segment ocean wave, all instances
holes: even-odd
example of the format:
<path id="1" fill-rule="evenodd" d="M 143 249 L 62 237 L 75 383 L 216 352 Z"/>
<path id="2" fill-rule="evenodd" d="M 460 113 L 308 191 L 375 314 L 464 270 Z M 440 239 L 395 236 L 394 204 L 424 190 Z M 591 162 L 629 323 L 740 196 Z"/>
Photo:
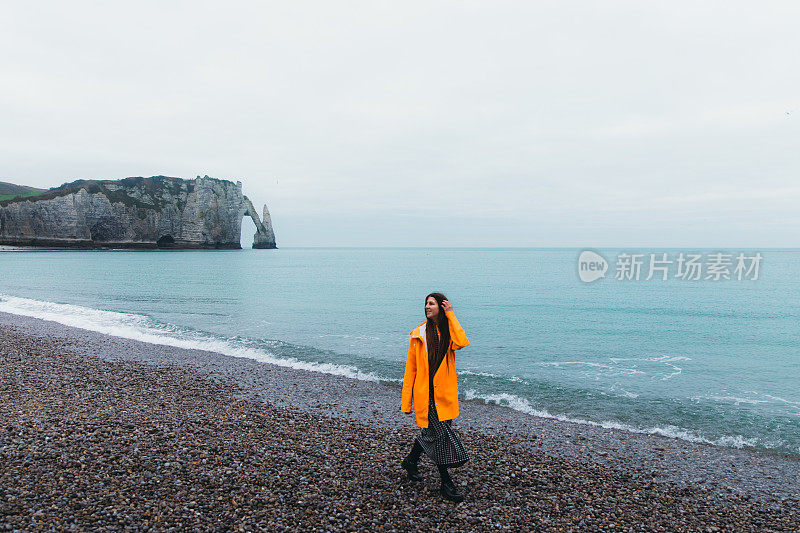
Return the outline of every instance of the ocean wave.
<path id="1" fill-rule="evenodd" d="M 766 393 L 762 394 L 756 391 L 744 391 L 743 394 L 751 395 L 746 397 L 729 394 L 728 395 L 718 394 L 712 394 L 693 396 L 689 399 L 696 402 L 707 400 L 724 404 L 732 404 L 737 406 L 741 404 L 754 405 L 764 404 L 778 408 L 783 408 L 785 412 L 791 415 L 800 415 L 800 403 Z"/>
<path id="2" fill-rule="evenodd" d="M 629 368 L 615 364 L 600 363 L 592 361 L 541 361 L 532 363 L 537 366 L 561 368 L 559 367 L 580 366 L 584 366 L 595 369 L 601 369 L 595 374 L 586 374 L 593 376 L 596 380 L 598 376 L 609 375 L 644 375 L 647 373 L 635 367 Z"/>
<path id="3" fill-rule="evenodd" d="M 598 422 L 559 414 L 553 414 L 543 409 L 537 409 L 526 399 L 508 393 L 494 394 L 483 394 L 471 389 L 464 391 L 465 400 L 481 400 L 487 403 L 492 403 L 506 406 L 512 409 L 534 416 L 566 422 L 610 429 L 621 430 L 641 434 L 659 435 L 697 443 L 736 448 L 755 447 L 761 440 L 757 437 L 750 438 L 740 435 L 728 435 L 713 439 L 706 438 L 690 430 L 673 425 L 657 426 L 646 428 L 638 427 L 612 420 Z M 766 448 L 780 448 L 785 443 L 761 442 L 762 446 Z"/>
<path id="4" fill-rule="evenodd" d="M 786 404 L 794 406 L 800 406 L 800 402 L 788 400 L 780 397 L 775 396 L 768 394 L 764 394 L 764 396 L 773 400 Z"/>
<path id="5" fill-rule="evenodd" d="M 487 377 L 494 380 L 514 382 L 515 383 L 528 384 L 530 383 L 526 380 L 517 376 L 511 376 L 507 377 L 487 372 L 474 371 L 468 370 L 459 370 L 459 375 L 463 376 L 470 375 L 474 376 Z"/>
<path id="6" fill-rule="evenodd" d="M 702 396 L 695 396 L 690 399 L 695 400 L 705 400 L 705 399 L 717 401 L 725 403 L 732 402 L 736 405 L 738 405 L 742 403 L 747 404 L 756 405 L 762 403 L 769 403 L 769 400 L 758 400 L 750 398 L 744 398 L 736 396 L 710 395 L 706 395 Z"/>
<path id="7" fill-rule="evenodd" d="M 467 370 L 461 370 L 458 374 L 465 375 L 471 375 L 487 377 L 496 378 L 500 378 L 502 377 L 495 374 L 487 372 L 479 372 Z"/>
<path id="8" fill-rule="evenodd" d="M 75 305 L 42 301 L 5 295 L 0 295 L 0 311 L 56 322 L 68 326 L 118 337 L 159 345 L 171 346 L 180 348 L 205 350 L 235 357 L 247 358 L 280 366 L 352 378 L 367 381 L 392 381 L 349 365 L 303 361 L 293 357 L 281 357 L 263 348 L 246 345 L 246 340 L 239 338 L 220 338 L 204 333 L 190 330 L 171 324 L 159 323 L 144 315 L 102 310 Z"/>
<path id="9" fill-rule="evenodd" d="M 639 394 L 633 393 L 624 389 L 620 383 L 615 383 L 610 387 L 610 392 L 621 392 L 621 396 L 628 398 L 634 399 L 639 397 Z"/>
<path id="10" fill-rule="evenodd" d="M 646 357 L 620 358 L 616 357 L 609 358 L 612 362 L 616 364 L 622 361 L 627 361 L 653 363 L 657 363 L 666 365 L 670 367 L 672 371 L 660 378 L 663 382 L 682 373 L 682 368 L 672 363 L 682 361 L 691 361 L 691 358 L 684 356 L 679 356 L 661 355 L 663 356 Z M 651 376 L 651 379 L 656 377 L 658 376 Z"/>

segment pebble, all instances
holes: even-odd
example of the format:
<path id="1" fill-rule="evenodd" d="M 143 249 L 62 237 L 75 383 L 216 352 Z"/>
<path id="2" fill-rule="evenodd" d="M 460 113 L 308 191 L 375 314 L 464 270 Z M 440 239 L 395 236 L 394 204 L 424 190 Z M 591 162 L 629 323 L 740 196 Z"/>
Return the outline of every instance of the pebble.
<path id="1" fill-rule="evenodd" d="M 476 427 L 458 427 L 472 457 L 469 463 L 451 472 L 467 499 L 458 506 L 439 498 L 436 467 L 424 458 L 420 464 L 424 482 L 409 483 L 399 465 L 417 431 L 412 425 L 327 415 L 259 396 L 255 399 L 241 383 L 166 359 L 146 362 L 100 357 L 102 338 L 32 334 L 30 330 L 0 320 L 0 421 L 0 526 L 6 530 L 219 530 L 420 531 L 424 530 L 605 531 L 790 531 L 800 524 L 797 492 L 791 490 L 771 500 L 753 491 L 749 501 L 720 478 L 718 488 L 702 490 L 664 478 L 669 466 L 656 470 L 644 460 L 640 468 L 621 469 L 573 455 L 547 453 L 511 427 L 496 432 Z M 129 350 L 129 342 L 116 339 L 117 350 Z M 270 374 L 276 381 L 281 374 L 272 367 Z M 552 438 L 542 432 L 536 443 Z M 290 386 L 279 382 L 270 387 Z"/>

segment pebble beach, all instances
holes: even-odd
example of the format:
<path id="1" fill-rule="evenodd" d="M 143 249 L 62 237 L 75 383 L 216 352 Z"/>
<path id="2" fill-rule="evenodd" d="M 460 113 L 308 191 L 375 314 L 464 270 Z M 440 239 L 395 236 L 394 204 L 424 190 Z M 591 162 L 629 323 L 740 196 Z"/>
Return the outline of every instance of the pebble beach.
<path id="1" fill-rule="evenodd" d="M 15 531 L 156 530 L 453 531 L 797 531 L 800 527 L 800 462 L 799 457 L 697 444 L 680 440 L 535 417 L 500 406 L 464 400 L 456 427 L 472 459 L 451 474 L 467 499 L 458 505 L 441 499 L 436 467 L 423 457 L 420 464 L 423 482 L 410 483 L 399 465 L 417 432 L 412 416 L 399 412 L 400 388 L 395 384 L 369 382 L 293 369 L 209 352 L 143 343 L 0 312 L 0 529 Z"/>

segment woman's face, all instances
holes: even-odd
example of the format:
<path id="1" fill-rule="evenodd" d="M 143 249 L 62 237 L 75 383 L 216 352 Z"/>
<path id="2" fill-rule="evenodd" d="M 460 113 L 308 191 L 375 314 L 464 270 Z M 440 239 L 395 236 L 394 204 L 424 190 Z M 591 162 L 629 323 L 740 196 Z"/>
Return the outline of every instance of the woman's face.
<path id="1" fill-rule="evenodd" d="M 427 298 L 425 305 L 425 315 L 427 319 L 434 319 L 438 317 L 439 311 L 439 305 L 435 298 L 431 296 Z"/>

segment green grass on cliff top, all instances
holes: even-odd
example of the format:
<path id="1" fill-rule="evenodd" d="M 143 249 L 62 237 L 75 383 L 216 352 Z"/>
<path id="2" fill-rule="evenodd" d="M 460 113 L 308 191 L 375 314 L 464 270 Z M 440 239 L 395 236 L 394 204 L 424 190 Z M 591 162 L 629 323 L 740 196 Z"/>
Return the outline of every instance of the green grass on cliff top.
<path id="1" fill-rule="evenodd" d="M 43 194 L 47 190 L 37 190 L 35 191 L 26 191 L 21 193 L 15 194 L 0 194 L 0 202 L 16 198 L 22 198 L 36 196 Z"/>
<path id="2" fill-rule="evenodd" d="M 11 183 L 0 181 L 0 201 L 8 200 L 16 198 L 21 198 L 37 196 L 47 191 L 46 190 L 23 185 L 19 185 Z"/>
<path id="3" fill-rule="evenodd" d="M 142 209 L 154 209 L 161 211 L 169 202 L 164 202 L 162 198 L 165 192 L 175 197 L 179 197 L 183 194 L 194 192 L 196 180 L 189 180 L 158 175 L 147 178 L 141 177 L 130 177 L 117 180 L 78 180 L 45 190 L 0 181 L 0 207 L 28 198 L 33 202 L 47 200 L 79 192 L 82 188 L 90 194 L 95 194 L 99 193 L 105 195 L 111 203 L 121 203 L 128 207 L 134 207 Z M 132 196 L 127 191 L 131 188 L 138 189 L 149 200 L 154 203 L 148 203 Z M 229 180 L 218 179 L 205 176 L 205 179 L 232 184 Z M 180 210 L 184 209 L 180 198 L 177 202 Z"/>

